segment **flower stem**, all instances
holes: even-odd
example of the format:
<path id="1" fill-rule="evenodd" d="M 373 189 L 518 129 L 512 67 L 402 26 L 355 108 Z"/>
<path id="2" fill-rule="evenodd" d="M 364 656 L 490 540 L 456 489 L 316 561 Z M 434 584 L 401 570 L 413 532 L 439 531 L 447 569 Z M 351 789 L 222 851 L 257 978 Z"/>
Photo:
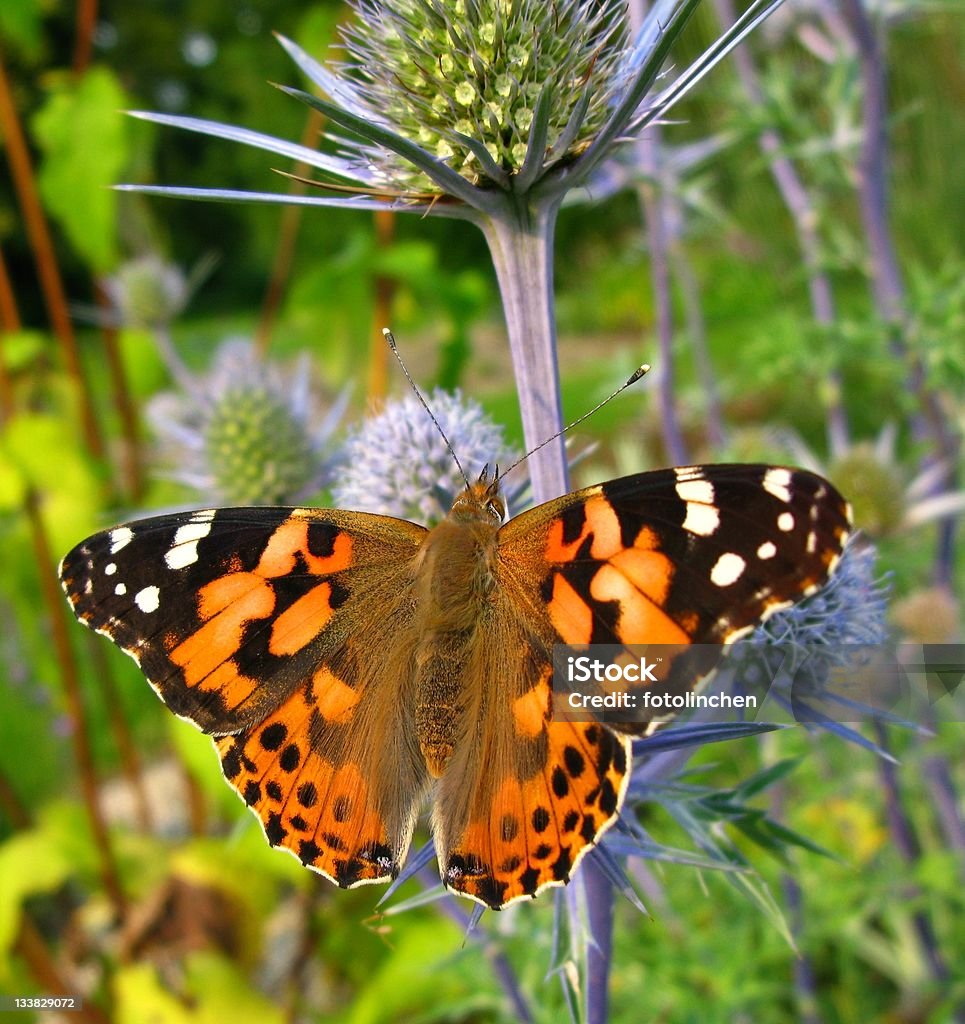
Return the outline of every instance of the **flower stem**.
<path id="1" fill-rule="evenodd" d="M 844 20 L 858 53 L 863 95 L 863 115 L 864 131 L 858 165 L 858 196 L 863 226 L 867 237 L 872 293 L 879 317 L 893 326 L 893 350 L 910 365 L 908 388 L 918 399 L 922 411 L 912 426 L 918 437 L 927 437 L 934 445 L 933 457 L 942 460 L 948 467 L 943 487 L 954 489 L 960 445 L 947 421 L 940 396 L 928 383 L 920 355 L 908 351 L 906 298 L 896 249 L 889 222 L 888 186 L 887 97 L 884 57 L 872 22 L 861 0 L 843 0 Z M 936 585 L 952 587 L 955 558 L 955 517 L 947 517 L 939 523 L 933 578 Z"/>
<path id="2" fill-rule="evenodd" d="M 586 1024 L 606 1024 L 609 1018 L 609 979 L 612 957 L 614 895 L 613 886 L 606 874 L 588 857 L 582 867 L 586 897 L 589 932 L 591 939 L 587 944 L 586 957 L 587 968 L 586 987 Z"/>
<path id="3" fill-rule="evenodd" d="M 906 864 L 913 869 L 920 866 L 922 851 L 917 832 L 906 808 L 899 784 L 895 764 L 883 758 L 877 758 L 877 765 L 884 792 L 885 805 L 889 829 L 897 851 Z M 912 911 L 912 924 L 923 960 L 927 963 L 933 979 L 940 985 L 948 984 L 950 974 L 937 938 L 932 918 L 922 899 L 919 887 L 914 883 L 909 883 L 903 894 L 904 899 L 912 906 L 922 908 Z M 876 741 L 882 750 L 889 750 L 889 738 L 885 727 L 879 722 L 875 722 Z"/>
<path id="4" fill-rule="evenodd" d="M 501 210 L 479 220 L 490 249 L 498 280 L 507 328 L 527 450 L 535 449 L 563 426 L 556 345 L 556 330 L 553 303 L 553 238 L 560 197 L 541 202 L 518 197 L 509 197 Z M 528 461 L 535 501 L 546 501 L 565 493 L 569 487 L 564 443 L 562 436 L 546 445 Z"/>

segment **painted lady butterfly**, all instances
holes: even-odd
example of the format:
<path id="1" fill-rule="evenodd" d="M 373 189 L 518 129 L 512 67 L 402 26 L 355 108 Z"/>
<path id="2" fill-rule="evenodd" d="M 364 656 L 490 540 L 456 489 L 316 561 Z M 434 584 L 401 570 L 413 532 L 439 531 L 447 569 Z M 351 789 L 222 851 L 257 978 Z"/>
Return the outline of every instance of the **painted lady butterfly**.
<path id="1" fill-rule="evenodd" d="M 455 502 L 447 519 L 431 530 L 389 517 L 350 511 L 259 507 L 197 511 L 146 519 L 94 535 L 73 549 L 60 566 L 64 588 L 78 618 L 132 655 L 166 705 L 215 739 L 224 774 L 262 822 L 267 838 L 343 888 L 392 879 L 404 861 L 422 802 L 432 793 L 432 826 L 443 882 L 451 889 L 495 909 L 567 881 L 581 858 L 617 818 L 628 778 L 629 732 L 647 728 L 561 721 L 551 715 L 551 654 L 554 643 L 728 644 L 773 612 L 818 589 L 834 569 L 850 527 L 848 505 L 827 481 L 803 470 L 753 465 L 719 465 L 663 470 L 622 478 L 563 496 L 503 522 L 506 513 L 497 482 L 485 471 Z"/>

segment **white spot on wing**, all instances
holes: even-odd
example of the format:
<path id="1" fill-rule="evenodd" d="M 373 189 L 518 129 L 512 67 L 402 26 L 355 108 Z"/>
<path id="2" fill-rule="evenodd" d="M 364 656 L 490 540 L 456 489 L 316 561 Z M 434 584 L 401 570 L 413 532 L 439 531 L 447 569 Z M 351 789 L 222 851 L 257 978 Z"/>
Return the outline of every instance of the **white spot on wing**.
<path id="1" fill-rule="evenodd" d="M 118 596 L 124 596 L 127 591 L 126 585 L 123 583 L 118 583 L 115 588 L 114 593 Z"/>
<path id="2" fill-rule="evenodd" d="M 720 523 L 719 509 L 711 505 L 699 504 L 695 502 L 688 502 L 686 516 L 682 525 L 685 530 L 701 536 L 712 536 L 718 528 Z M 678 485 L 678 493 L 683 485 Z"/>
<path id="3" fill-rule="evenodd" d="M 133 531 L 127 527 L 118 527 L 110 532 L 109 537 L 111 545 L 110 550 L 110 554 L 116 554 L 130 543 L 134 536 Z"/>
<path id="4" fill-rule="evenodd" d="M 190 522 L 178 528 L 175 534 L 172 546 L 165 556 L 165 561 L 169 569 L 180 569 L 192 564 L 198 560 L 197 542 L 209 534 L 214 511 L 196 514 Z"/>
<path id="5" fill-rule="evenodd" d="M 772 542 L 768 541 L 759 546 L 757 550 L 757 557 L 763 560 L 770 559 L 776 554 L 777 550 L 776 546 Z"/>
<path id="6" fill-rule="evenodd" d="M 812 530 L 808 535 L 806 543 L 806 549 L 808 553 L 813 554 L 817 548 L 817 534 Z"/>
<path id="7" fill-rule="evenodd" d="M 152 585 L 144 588 L 137 593 L 134 598 L 134 602 L 141 611 L 145 613 L 151 613 L 157 610 L 159 606 L 160 589 L 156 586 Z"/>
<path id="8" fill-rule="evenodd" d="M 706 504 L 713 504 L 715 498 L 713 485 L 709 480 L 692 478 L 679 481 L 676 485 L 676 492 L 681 499 L 687 502 L 698 502 Z"/>
<path id="9" fill-rule="evenodd" d="M 725 587 L 730 585 L 740 578 L 746 566 L 745 560 L 735 553 L 724 553 L 718 559 L 711 571 L 710 577 L 712 582 L 719 587 Z"/>
<path id="10" fill-rule="evenodd" d="M 791 479 L 791 474 L 789 470 L 782 468 L 771 468 L 765 474 L 763 481 L 764 489 L 783 502 L 789 503 L 791 499 L 790 485 Z"/>
<path id="11" fill-rule="evenodd" d="M 783 532 L 789 532 L 793 530 L 795 525 L 793 515 L 788 512 L 784 512 L 777 518 L 777 527 Z"/>
<path id="12" fill-rule="evenodd" d="M 104 575 L 111 576 L 115 574 L 117 570 L 117 564 L 112 562 L 107 564 L 104 568 Z"/>

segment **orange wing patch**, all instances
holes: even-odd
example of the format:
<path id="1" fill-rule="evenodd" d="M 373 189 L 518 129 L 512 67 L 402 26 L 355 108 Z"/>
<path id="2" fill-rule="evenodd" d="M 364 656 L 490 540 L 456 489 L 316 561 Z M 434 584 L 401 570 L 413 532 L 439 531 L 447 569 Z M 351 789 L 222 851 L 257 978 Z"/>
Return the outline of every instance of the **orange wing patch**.
<path id="1" fill-rule="evenodd" d="M 588 498 L 583 506 L 584 520 L 576 537 L 567 537 L 564 519 L 558 518 L 551 522 L 547 537 L 545 555 L 549 563 L 570 561 L 575 557 L 587 539 L 592 538 L 589 554 L 593 559 L 604 560 L 624 548 L 622 541 L 620 522 L 610 502 L 596 489 L 597 493 Z"/>
<path id="2" fill-rule="evenodd" d="M 664 608 L 675 574 L 674 562 L 660 548 L 660 538 L 652 528 L 640 524 L 635 535 L 605 495 L 603 488 L 593 488 L 584 500 L 568 507 L 548 522 L 542 554 L 547 572 L 543 590 L 548 616 L 561 641 L 570 644 L 611 643 L 680 643 L 689 640 L 685 628 L 668 615 Z"/>
<path id="3" fill-rule="evenodd" d="M 353 544 L 351 536 L 342 530 L 333 539 L 331 553 L 326 555 L 315 555 L 311 550 L 309 535 L 310 520 L 300 516 L 295 512 L 290 519 L 276 529 L 269 541 L 258 564 L 257 571 L 260 575 L 271 578 L 293 573 L 300 560 L 312 575 L 328 575 L 351 567 Z"/>
<path id="4" fill-rule="evenodd" d="M 198 685 L 223 665 L 241 646 L 245 625 L 252 620 L 269 618 L 275 606 L 275 596 L 270 584 L 255 574 L 239 573 L 222 577 L 205 587 L 199 604 L 207 620 L 204 624 L 168 652 L 171 661 L 183 670 L 185 684 L 190 687 Z"/>
<path id="5" fill-rule="evenodd" d="M 332 605 L 332 586 L 328 581 L 318 585 L 293 603 L 272 622 L 268 650 L 272 655 L 281 656 L 294 654 L 309 644 L 328 624 L 335 611 Z"/>

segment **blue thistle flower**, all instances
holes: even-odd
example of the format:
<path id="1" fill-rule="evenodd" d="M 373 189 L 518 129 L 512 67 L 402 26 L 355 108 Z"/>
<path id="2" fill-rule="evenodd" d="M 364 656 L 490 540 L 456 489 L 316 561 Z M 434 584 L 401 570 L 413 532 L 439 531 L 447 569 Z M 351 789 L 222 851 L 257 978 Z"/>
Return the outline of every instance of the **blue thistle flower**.
<path id="1" fill-rule="evenodd" d="M 307 356 L 286 367 L 262 358 L 248 340 L 234 339 L 221 344 L 207 373 L 190 379 L 186 391 L 157 394 L 147 406 L 147 416 L 159 441 L 160 459 L 170 476 L 196 491 L 208 503 L 240 505 L 296 503 L 317 492 L 330 478 L 332 451 L 326 452 L 347 400 L 345 393 L 325 414 L 312 387 Z"/>
<path id="2" fill-rule="evenodd" d="M 317 169 L 325 179 L 317 184 L 337 194 L 317 196 L 215 189 L 127 186 L 143 192 L 189 198 L 396 210 L 466 219 L 478 225 L 486 237 L 496 270 L 505 313 L 526 443 L 533 450 L 562 427 L 552 300 L 552 241 L 556 218 L 567 193 L 586 184 L 597 169 L 631 139 L 661 117 L 782 1 L 758 0 L 673 81 L 658 83 L 668 55 L 701 0 L 657 0 L 632 39 L 624 3 L 613 0 L 446 0 L 354 0 L 357 22 L 345 34 L 349 61 L 341 67 L 327 68 L 288 39 L 280 42 L 324 97 L 284 86 L 283 91 L 321 112 L 330 124 L 351 135 L 330 134 L 336 152 L 321 152 L 272 136 L 197 118 L 137 112 L 138 117 L 256 147 Z M 569 490 L 564 443 L 557 439 L 534 454 L 529 466 L 535 498 L 544 502 Z"/>
<path id="3" fill-rule="evenodd" d="M 336 506 L 407 518 L 431 526 L 447 516 L 454 499 L 466 485 L 439 431 L 413 394 L 389 402 L 383 411 L 365 420 L 349 437 L 341 450 L 337 477 L 331 490 Z M 518 456 L 505 443 L 502 428 L 493 422 L 475 401 L 436 389 L 428 398 L 428 403 L 471 479 L 485 466 L 510 465 Z M 527 484 L 525 473 L 519 471 L 518 484 L 511 483 L 505 495 L 510 509 L 517 508 Z"/>

